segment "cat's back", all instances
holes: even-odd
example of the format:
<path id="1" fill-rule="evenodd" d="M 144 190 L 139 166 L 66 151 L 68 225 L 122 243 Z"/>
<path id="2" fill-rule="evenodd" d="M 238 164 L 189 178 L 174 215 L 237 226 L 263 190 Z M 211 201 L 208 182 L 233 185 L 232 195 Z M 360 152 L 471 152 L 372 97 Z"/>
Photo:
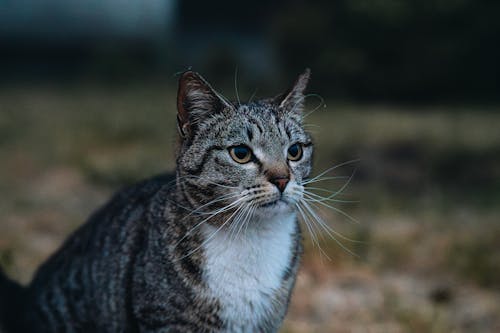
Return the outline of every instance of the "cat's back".
<path id="1" fill-rule="evenodd" d="M 161 212 L 150 212 L 155 200 L 167 200 L 175 179 L 174 174 L 162 174 L 119 190 L 105 205 L 100 208 L 79 228 L 72 234 L 56 253 L 40 267 L 29 287 L 28 315 L 35 326 L 40 319 L 53 328 L 64 329 L 60 323 L 72 324 L 82 322 L 80 329 L 91 330 L 98 330 L 101 325 L 109 329 L 110 323 L 99 323 L 98 318 L 113 318 L 122 319 L 124 324 L 128 319 L 127 309 L 131 301 L 128 297 L 131 286 L 131 271 L 137 254 L 143 241 L 147 220 L 151 215 Z M 91 325 L 87 327 L 84 318 L 88 318 L 87 322 Z M 99 305 L 89 308 L 89 304 Z"/>
<path id="2" fill-rule="evenodd" d="M 162 190 L 164 195 L 168 195 L 170 187 L 175 180 L 174 174 L 161 174 L 126 187 L 116 192 L 109 201 L 95 211 L 84 224 L 77 229 L 64 243 L 59 250 L 50 257 L 38 270 L 32 283 L 33 284 L 53 275 L 54 269 L 70 259 L 74 259 L 75 254 L 90 257 L 92 252 L 96 250 L 103 250 L 107 247 L 106 244 L 112 245 L 111 241 L 125 240 L 126 236 L 133 231 L 138 231 L 141 224 L 140 220 L 144 218 L 153 198 Z"/>

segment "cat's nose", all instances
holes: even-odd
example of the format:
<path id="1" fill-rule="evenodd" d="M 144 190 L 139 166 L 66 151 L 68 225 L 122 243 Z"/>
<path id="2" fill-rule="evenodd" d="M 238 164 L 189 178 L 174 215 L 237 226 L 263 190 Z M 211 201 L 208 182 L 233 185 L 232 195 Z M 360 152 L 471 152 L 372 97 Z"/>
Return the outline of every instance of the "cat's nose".
<path id="1" fill-rule="evenodd" d="M 289 178 L 287 177 L 274 177 L 270 179 L 270 182 L 276 186 L 279 190 L 282 194 L 283 193 L 286 187 L 288 182 L 289 182 Z"/>

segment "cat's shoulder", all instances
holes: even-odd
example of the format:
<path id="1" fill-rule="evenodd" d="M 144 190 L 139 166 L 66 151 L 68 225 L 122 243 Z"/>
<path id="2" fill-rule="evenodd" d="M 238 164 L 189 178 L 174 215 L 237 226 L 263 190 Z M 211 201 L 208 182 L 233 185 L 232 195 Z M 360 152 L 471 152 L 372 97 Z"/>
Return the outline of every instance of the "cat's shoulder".
<path id="1" fill-rule="evenodd" d="M 163 173 L 151 177 L 130 185 L 124 187 L 116 192 L 111 199 L 110 202 L 127 200 L 132 198 L 136 199 L 147 198 L 157 193 L 161 189 L 175 185 L 175 173 Z"/>
<path id="2" fill-rule="evenodd" d="M 127 186 L 123 187 L 112 195 L 113 196 L 90 217 L 90 220 L 101 219 L 103 214 L 109 214 L 113 212 L 121 211 L 125 207 L 129 207 L 148 206 L 151 202 L 152 198 L 161 191 L 168 192 L 175 186 L 175 173 L 162 173 Z"/>
<path id="3" fill-rule="evenodd" d="M 110 245 L 103 240 L 112 238 L 115 243 L 122 243 L 134 233 L 130 232 L 118 232 L 116 230 L 129 231 L 139 224 L 133 222 L 144 218 L 145 213 L 160 192 L 165 192 L 174 184 L 175 174 L 164 173 L 141 181 L 125 187 L 118 191 L 103 205 L 94 212 L 87 221 L 74 231 L 54 254 L 38 269 L 32 282 L 33 286 L 46 284 L 57 269 L 64 266 L 69 270 L 68 258 L 79 258 L 93 254 L 98 258 L 97 253 L 103 251 L 103 247 Z"/>

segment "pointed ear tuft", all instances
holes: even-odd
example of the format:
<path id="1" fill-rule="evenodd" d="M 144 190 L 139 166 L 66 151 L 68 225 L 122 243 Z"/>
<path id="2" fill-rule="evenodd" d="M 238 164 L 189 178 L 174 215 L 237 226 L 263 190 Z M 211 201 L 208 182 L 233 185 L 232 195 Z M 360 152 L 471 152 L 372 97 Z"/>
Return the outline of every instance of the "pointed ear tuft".
<path id="1" fill-rule="evenodd" d="M 206 80 L 198 73 L 191 71 L 187 71 L 182 74 L 179 80 L 177 99 L 177 110 L 178 108 L 177 118 L 179 134 L 183 139 L 192 138 L 200 119 L 230 106 L 230 103 L 214 90 Z"/>
<path id="2" fill-rule="evenodd" d="M 291 89 L 286 93 L 279 98 L 277 102 L 279 103 L 279 108 L 285 112 L 290 112 L 301 113 L 303 109 L 305 97 L 304 92 L 306 90 L 307 86 L 310 76 L 310 69 L 306 68 L 304 72 L 297 79 L 295 83 Z"/>

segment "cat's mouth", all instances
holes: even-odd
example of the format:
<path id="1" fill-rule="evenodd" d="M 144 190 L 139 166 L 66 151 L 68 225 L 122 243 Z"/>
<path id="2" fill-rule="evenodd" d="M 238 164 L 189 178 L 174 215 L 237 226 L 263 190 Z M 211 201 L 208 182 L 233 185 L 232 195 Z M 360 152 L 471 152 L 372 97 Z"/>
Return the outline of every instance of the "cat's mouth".
<path id="1" fill-rule="evenodd" d="M 282 197 L 275 199 L 265 203 L 261 204 L 260 207 L 263 208 L 275 210 L 289 209 L 291 207 L 291 203 L 284 198 Z"/>
<path id="2" fill-rule="evenodd" d="M 242 196 L 247 197 L 247 202 L 252 205 L 266 212 L 265 214 L 285 213 L 291 211 L 295 207 L 297 196 L 297 191 L 289 191 L 281 193 L 277 191 L 274 187 L 269 188 L 255 187 L 247 188 L 242 192 Z"/>
<path id="3" fill-rule="evenodd" d="M 272 207 L 278 205 L 281 200 L 284 204 L 285 202 L 283 200 L 279 199 L 276 200 L 274 200 L 260 205 L 261 209 L 262 208 Z"/>

